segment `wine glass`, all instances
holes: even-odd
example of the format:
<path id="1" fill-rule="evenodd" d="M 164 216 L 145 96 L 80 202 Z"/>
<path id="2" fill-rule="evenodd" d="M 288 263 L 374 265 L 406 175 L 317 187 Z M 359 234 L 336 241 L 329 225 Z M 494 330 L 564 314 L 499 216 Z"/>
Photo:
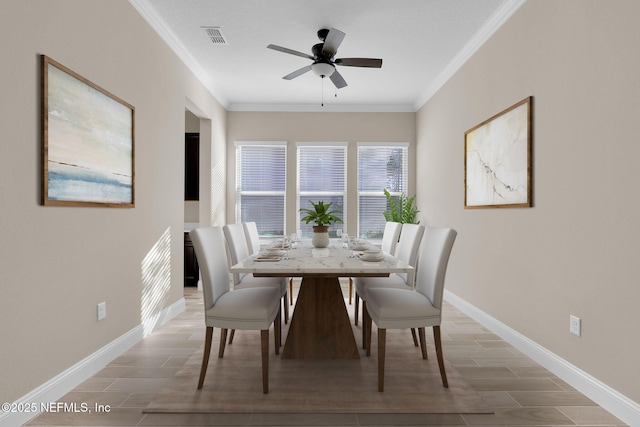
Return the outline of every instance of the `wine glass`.
<path id="1" fill-rule="evenodd" d="M 357 245 L 357 238 L 354 236 L 349 236 L 348 239 L 348 247 L 350 251 L 350 255 L 349 256 L 350 258 L 354 258 L 355 256 L 355 249 Z"/>
<path id="2" fill-rule="evenodd" d="M 282 248 L 284 255 L 284 260 L 289 259 L 289 249 L 291 246 L 291 241 L 290 237 L 286 236 L 284 236 L 282 240 Z"/>
<path id="3" fill-rule="evenodd" d="M 342 236 L 342 247 L 344 248 L 348 248 L 348 244 L 350 237 L 347 233 L 343 233 Z"/>

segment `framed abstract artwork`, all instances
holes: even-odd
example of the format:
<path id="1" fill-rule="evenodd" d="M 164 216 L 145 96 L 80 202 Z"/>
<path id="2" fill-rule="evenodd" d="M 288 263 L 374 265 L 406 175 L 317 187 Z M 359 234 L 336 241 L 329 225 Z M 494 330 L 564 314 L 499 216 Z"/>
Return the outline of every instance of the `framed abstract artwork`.
<path id="1" fill-rule="evenodd" d="M 44 205 L 120 207 L 131 208 L 135 206 L 134 141 L 134 107 L 50 58 L 42 54 L 42 197 Z"/>
<path id="2" fill-rule="evenodd" d="M 532 97 L 528 97 L 465 132 L 464 163 L 465 209 L 532 207 L 531 170 L 531 111 Z"/>

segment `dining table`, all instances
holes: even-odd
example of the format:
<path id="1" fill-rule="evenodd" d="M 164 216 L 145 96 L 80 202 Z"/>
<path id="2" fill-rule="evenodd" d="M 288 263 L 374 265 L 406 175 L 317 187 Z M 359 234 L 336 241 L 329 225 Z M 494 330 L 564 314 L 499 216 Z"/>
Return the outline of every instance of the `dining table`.
<path id="1" fill-rule="evenodd" d="M 260 252 L 249 257 L 230 267 L 231 273 L 250 273 L 257 277 L 298 277 L 302 279 L 282 354 L 282 359 L 360 359 L 360 354 L 355 339 L 339 280 L 342 277 L 387 277 L 392 273 L 406 273 L 413 270 L 412 266 L 389 254 L 383 254 L 380 258 L 373 261 L 368 261 L 362 252 L 344 248 L 341 241 L 331 241 L 328 248 L 314 248 L 310 241 L 302 240 L 293 248 L 280 252 L 274 251 L 267 254 Z"/>

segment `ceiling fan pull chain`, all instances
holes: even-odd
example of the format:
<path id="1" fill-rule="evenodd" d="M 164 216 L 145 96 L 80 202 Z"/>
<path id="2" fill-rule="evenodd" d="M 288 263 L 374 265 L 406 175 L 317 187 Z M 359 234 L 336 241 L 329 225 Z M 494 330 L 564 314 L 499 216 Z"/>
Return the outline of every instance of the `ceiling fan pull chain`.
<path id="1" fill-rule="evenodd" d="M 325 75 L 321 76 L 321 82 L 322 80 L 321 87 L 321 105 L 323 108 L 324 104 L 324 79 Z"/>

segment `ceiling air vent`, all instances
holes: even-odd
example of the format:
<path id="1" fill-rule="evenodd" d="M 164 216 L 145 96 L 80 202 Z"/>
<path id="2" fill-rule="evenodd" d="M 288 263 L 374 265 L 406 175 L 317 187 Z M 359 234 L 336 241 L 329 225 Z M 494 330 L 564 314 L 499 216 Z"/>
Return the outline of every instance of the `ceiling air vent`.
<path id="1" fill-rule="evenodd" d="M 213 44 L 220 45 L 226 45 L 227 43 L 219 27 L 201 27 L 206 33 L 208 37 L 209 37 Z"/>

